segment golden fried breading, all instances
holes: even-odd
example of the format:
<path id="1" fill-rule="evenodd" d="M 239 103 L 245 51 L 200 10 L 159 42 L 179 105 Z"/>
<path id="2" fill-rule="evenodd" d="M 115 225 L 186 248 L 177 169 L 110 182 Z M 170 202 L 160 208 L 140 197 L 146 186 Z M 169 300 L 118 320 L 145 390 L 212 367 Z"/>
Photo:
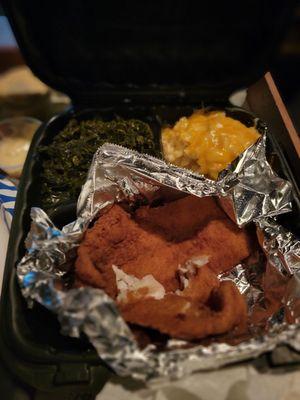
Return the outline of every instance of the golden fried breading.
<path id="1" fill-rule="evenodd" d="M 76 286 L 88 285 L 101 288 L 110 296 L 115 299 L 125 320 L 136 325 L 155 329 L 165 334 L 184 339 L 198 339 L 209 335 L 225 333 L 246 320 L 246 307 L 244 299 L 232 282 L 220 282 L 216 274 L 228 270 L 249 256 L 251 248 L 250 238 L 246 231 L 237 227 L 223 212 L 211 198 L 201 199 L 189 196 L 162 207 L 153 208 L 143 207 L 133 217 L 119 205 L 114 205 L 87 231 L 83 240 L 78 249 L 78 256 L 75 264 Z M 154 279 L 163 286 L 162 290 L 164 297 L 148 297 L 153 293 L 144 286 L 148 275 L 148 282 Z M 135 282 L 135 289 L 139 288 L 138 295 L 133 290 L 128 282 Z M 121 287 L 128 285 L 126 294 L 121 295 Z M 124 284 L 117 280 L 117 270 L 120 279 L 125 279 Z M 135 278 L 145 281 L 137 284 Z"/>
<path id="2" fill-rule="evenodd" d="M 227 271 L 249 256 L 251 251 L 251 241 L 249 236 L 245 230 L 239 228 L 228 219 L 223 219 L 221 220 L 212 220 L 201 230 L 197 233 L 196 237 L 185 241 L 179 244 L 181 251 L 187 254 L 188 258 L 207 255 L 209 259 L 208 262 L 208 266 L 217 274 Z"/>
<path id="3" fill-rule="evenodd" d="M 116 265 L 128 274 L 141 278 L 148 274 L 152 274 L 154 278 L 162 284 L 169 291 L 178 289 L 178 281 L 176 275 L 176 271 L 180 262 L 185 262 L 184 254 L 179 258 L 178 251 L 174 248 L 158 235 L 152 234 L 139 227 L 127 212 L 125 212 L 119 205 L 114 205 L 111 209 L 98 219 L 92 228 L 88 230 L 81 244 L 78 249 L 78 256 L 75 265 L 76 273 L 80 280 L 85 282 L 90 285 L 99 287 L 105 290 L 110 296 L 115 297 L 117 293 L 116 290 L 115 275 L 112 269 L 112 265 Z"/>
<path id="4" fill-rule="evenodd" d="M 78 251 L 78 255 L 77 259 L 75 263 L 76 277 L 76 286 L 79 287 L 86 285 L 99 288 L 105 290 L 106 293 L 113 298 L 115 298 L 117 294 L 117 289 L 115 275 L 112 268 L 105 268 L 104 267 L 102 271 L 98 271 L 94 264 L 92 255 L 93 251 L 93 247 L 88 245 L 91 244 L 86 240 L 85 245 L 79 246 Z"/>
<path id="5" fill-rule="evenodd" d="M 205 265 L 198 267 L 189 263 L 185 268 L 181 268 L 178 272 L 179 278 L 183 286 L 183 290 L 177 290 L 176 293 L 179 294 L 185 298 L 202 303 L 206 302 L 210 296 L 212 291 L 220 287 L 220 282 L 215 273 L 213 273 L 209 267 Z"/>
<path id="6" fill-rule="evenodd" d="M 210 298 L 210 304 L 203 305 L 203 303 L 193 302 L 186 298 L 175 294 L 167 294 L 162 300 L 156 300 L 152 298 L 147 298 L 139 301 L 119 304 L 120 311 L 124 319 L 128 322 L 142 326 L 156 329 L 175 338 L 190 340 L 203 338 L 212 335 L 225 333 L 239 325 L 244 325 L 247 317 L 247 308 L 243 297 L 238 290 L 234 283 L 228 281 L 224 281 L 220 283 L 220 288 L 214 291 Z"/>
<path id="7" fill-rule="evenodd" d="M 76 274 L 79 279 L 87 284 L 104 289 L 106 293 L 115 298 L 117 294 L 115 275 L 112 269 L 112 265 L 116 265 L 125 272 L 138 278 L 150 274 L 169 291 L 174 291 L 180 287 L 177 275 L 178 268 L 184 265 L 188 260 L 206 258 L 209 266 L 216 273 L 225 271 L 236 265 L 250 254 L 250 247 L 248 235 L 245 231 L 238 228 L 228 219 L 217 219 L 209 222 L 195 235 L 191 238 L 180 242 L 168 242 L 160 235 L 146 230 L 133 220 L 130 215 L 119 206 L 115 205 L 98 219 L 92 228 L 87 231 L 84 239 L 78 249 L 78 256 L 75 264 Z"/>
<path id="8" fill-rule="evenodd" d="M 213 198 L 209 197 L 200 198 L 195 196 L 187 196 L 183 198 L 158 207 L 152 207 L 146 206 L 138 208 L 134 215 L 134 219 L 145 229 L 154 231 L 162 235 L 166 239 L 172 241 L 181 241 L 190 238 L 198 230 L 202 227 L 210 220 L 222 218 L 226 218 L 226 215 Z"/>

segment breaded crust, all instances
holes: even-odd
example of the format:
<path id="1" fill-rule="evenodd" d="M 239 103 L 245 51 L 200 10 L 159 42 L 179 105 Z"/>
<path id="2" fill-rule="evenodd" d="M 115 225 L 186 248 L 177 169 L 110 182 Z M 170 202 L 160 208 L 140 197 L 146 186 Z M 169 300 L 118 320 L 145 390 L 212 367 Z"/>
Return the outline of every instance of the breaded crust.
<path id="1" fill-rule="evenodd" d="M 175 294 L 169 294 L 159 301 L 152 298 L 148 298 L 141 301 L 119 305 L 120 312 L 126 321 L 142 326 L 156 329 L 175 338 L 189 340 L 200 339 L 212 335 L 222 334 L 232 329 L 237 326 L 245 325 L 247 314 L 247 308 L 243 297 L 238 290 L 234 283 L 227 281 L 222 281 L 219 288 L 213 291 L 209 300 L 211 302 L 205 304 L 197 302 L 193 302 L 186 298 Z"/>
<path id="2" fill-rule="evenodd" d="M 101 288 L 116 301 L 125 320 L 139 326 L 156 329 L 163 334 L 182 339 L 193 340 L 216 334 L 221 334 L 245 323 L 247 311 L 245 301 L 233 282 L 225 281 L 220 282 L 217 275 L 232 268 L 251 254 L 251 239 L 246 230 L 238 228 L 217 205 L 214 199 L 210 198 L 199 199 L 192 196 L 187 196 L 164 206 L 155 208 L 143 207 L 136 211 L 133 216 L 118 205 L 114 205 L 88 229 L 78 249 L 78 256 L 75 264 L 76 286 L 91 286 Z M 126 274 L 139 279 L 150 275 L 163 286 L 164 297 L 159 299 L 148 296 L 148 290 L 138 295 L 118 296 L 120 288 L 117 284 L 115 271 L 122 271 Z"/>
<path id="3" fill-rule="evenodd" d="M 193 236 L 195 232 L 203 227 L 211 220 L 226 218 L 226 215 L 218 205 L 213 197 L 205 197 L 201 198 L 194 196 L 187 196 L 183 198 L 166 204 L 162 206 L 156 207 L 145 206 L 137 209 L 134 215 L 134 218 L 140 226 L 147 230 L 153 231 L 163 236 L 166 240 L 179 242 L 187 239 Z"/>
<path id="4" fill-rule="evenodd" d="M 167 291 L 174 291 L 179 288 L 177 276 L 177 270 L 191 258 L 208 257 L 208 265 L 216 274 L 227 270 L 239 263 L 243 259 L 249 256 L 251 248 L 249 237 L 245 231 L 238 228 L 229 219 L 216 219 L 209 222 L 191 238 L 180 242 L 170 242 L 166 240 L 159 234 L 145 230 L 125 211 L 119 205 L 114 205 L 110 210 L 97 220 L 93 227 L 88 230 L 78 250 L 78 256 L 75 266 L 77 276 L 82 281 L 90 285 L 102 288 L 112 297 L 116 296 L 115 276 L 112 270 L 112 264 L 116 265 L 127 273 L 140 278 L 148 274 L 152 274 L 156 280 L 163 284 Z"/>

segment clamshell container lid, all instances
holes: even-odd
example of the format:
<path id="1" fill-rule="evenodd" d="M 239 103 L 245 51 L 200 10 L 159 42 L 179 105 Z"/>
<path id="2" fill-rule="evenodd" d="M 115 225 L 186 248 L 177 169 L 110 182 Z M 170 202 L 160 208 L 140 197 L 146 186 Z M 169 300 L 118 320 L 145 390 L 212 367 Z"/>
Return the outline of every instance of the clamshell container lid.
<path id="1" fill-rule="evenodd" d="M 159 95 L 172 92 L 177 95 L 182 89 L 187 94 L 191 91 L 197 91 L 202 94 L 202 98 L 223 98 L 236 89 L 247 86 L 261 76 L 266 69 L 284 31 L 291 12 L 293 2 L 248 1 L 234 2 L 205 2 L 197 0 L 167 0 L 155 1 L 125 0 L 91 1 L 87 0 L 41 1 L 6 0 L 2 2 L 26 61 L 38 77 L 50 86 L 67 94 L 74 100 L 90 103 L 97 101 L 101 102 L 107 93 L 121 97 L 136 93 L 143 95 L 150 93 Z"/>

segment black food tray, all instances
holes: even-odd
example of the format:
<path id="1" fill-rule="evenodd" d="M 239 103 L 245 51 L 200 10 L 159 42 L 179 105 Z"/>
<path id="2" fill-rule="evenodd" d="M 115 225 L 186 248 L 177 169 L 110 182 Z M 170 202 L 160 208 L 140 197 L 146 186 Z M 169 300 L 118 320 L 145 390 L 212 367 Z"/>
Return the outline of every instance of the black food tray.
<path id="1" fill-rule="evenodd" d="M 2 357 L 12 373 L 31 386 L 39 390 L 62 396 L 68 395 L 71 400 L 74 393 L 82 393 L 92 397 L 100 390 L 112 373 L 99 357 L 94 349 L 85 338 L 75 339 L 63 336 L 59 333 L 60 327 L 56 317 L 37 303 L 29 310 L 22 296 L 16 280 L 15 267 L 25 252 L 24 241 L 30 227 L 30 207 L 41 205 L 41 156 L 38 151 L 39 146 L 49 144 L 53 139 L 66 125 L 71 118 L 81 119 L 100 118 L 104 120 L 112 120 L 118 116 L 125 119 L 136 118 L 148 123 L 154 132 L 157 147 L 160 147 L 160 133 L 162 125 L 174 123 L 182 116 L 191 114 L 194 109 L 200 108 L 202 104 L 178 105 L 132 106 L 125 104 L 118 107 L 108 107 L 84 110 L 69 109 L 65 113 L 53 118 L 46 124 L 40 127 L 33 139 L 24 168 L 17 197 L 7 256 L 3 286 L 1 306 L 0 310 L 2 322 L 0 336 L 0 350 Z M 268 156 L 280 176 L 294 182 L 295 206 L 293 212 L 279 218 L 282 223 L 295 233 L 299 232 L 299 218 L 300 212 L 297 182 L 292 175 L 285 159 L 277 143 L 273 134 L 268 141 Z M 76 218 L 76 211 L 73 203 L 53 212 L 52 216 L 56 224 L 60 227 Z M 227 108 L 228 115 L 240 120 L 247 125 L 251 125 L 254 117 L 246 110 L 235 108 Z M 272 364 L 272 357 L 260 357 L 268 367 Z M 229 105 L 225 103 L 212 105 L 217 109 L 224 109 Z M 296 355 L 292 361 L 298 360 Z"/>

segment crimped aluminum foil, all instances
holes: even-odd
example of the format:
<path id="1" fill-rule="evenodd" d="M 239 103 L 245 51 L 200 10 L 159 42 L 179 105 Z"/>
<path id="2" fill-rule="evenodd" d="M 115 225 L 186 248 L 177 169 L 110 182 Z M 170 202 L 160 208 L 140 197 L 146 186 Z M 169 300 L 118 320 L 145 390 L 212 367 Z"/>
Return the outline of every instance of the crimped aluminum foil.
<path id="1" fill-rule="evenodd" d="M 256 143 L 250 147 L 224 171 L 219 180 L 213 181 L 201 175 L 193 173 L 181 168 L 173 166 L 153 157 L 137 153 L 113 144 L 106 144 L 100 147 L 96 153 L 86 182 L 80 196 L 78 206 L 79 215 L 85 218 L 90 218 L 94 212 L 117 200 L 125 199 L 132 200 L 139 194 L 146 195 L 157 187 L 166 186 L 190 194 L 202 197 L 207 196 L 218 196 L 228 199 L 238 225 L 242 226 L 257 218 L 274 216 L 291 210 L 291 199 L 292 193 L 291 184 L 287 181 L 278 177 L 274 172 L 266 159 L 266 135 L 264 134 Z"/>
<path id="2" fill-rule="evenodd" d="M 103 360 L 121 376 L 132 376 L 139 379 L 177 378 L 195 371 L 217 368 L 230 363 L 244 360 L 270 350 L 279 344 L 287 343 L 300 351 L 300 331 L 298 323 L 300 316 L 300 243 L 280 226 L 271 217 L 291 210 L 291 185 L 273 172 L 265 157 L 265 135 L 260 140 L 241 155 L 216 182 L 178 167 L 171 166 L 160 160 L 111 144 L 106 144 L 99 148 L 95 155 L 86 181 L 78 201 L 77 220 L 59 230 L 53 224 L 43 210 L 34 207 L 31 212 L 32 226 L 26 242 L 27 252 L 17 267 L 17 274 L 23 294 L 29 301 L 35 300 L 56 314 L 61 324 L 62 334 L 78 337 L 84 332 Z M 100 289 L 90 288 L 63 290 L 64 277 L 72 268 L 76 250 L 89 223 L 114 203 L 123 200 L 134 202 L 141 199 L 149 201 L 159 195 L 162 188 L 200 196 L 216 196 L 226 200 L 226 208 L 231 217 L 235 216 L 237 223 L 241 226 L 251 222 L 256 224 L 265 255 L 261 254 L 249 265 L 240 264 L 219 278 L 233 280 L 247 299 L 250 316 L 267 308 L 265 288 L 275 283 L 285 291 L 282 307 L 266 319 L 253 324 L 250 334 L 234 346 L 228 339 L 208 344 L 194 345 L 178 340 L 169 340 L 164 351 L 158 351 L 153 344 L 141 350 L 126 323 L 120 316 L 113 300 Z M 286 323 L 286 316 L 290 318 L 291 325 Z"/>

